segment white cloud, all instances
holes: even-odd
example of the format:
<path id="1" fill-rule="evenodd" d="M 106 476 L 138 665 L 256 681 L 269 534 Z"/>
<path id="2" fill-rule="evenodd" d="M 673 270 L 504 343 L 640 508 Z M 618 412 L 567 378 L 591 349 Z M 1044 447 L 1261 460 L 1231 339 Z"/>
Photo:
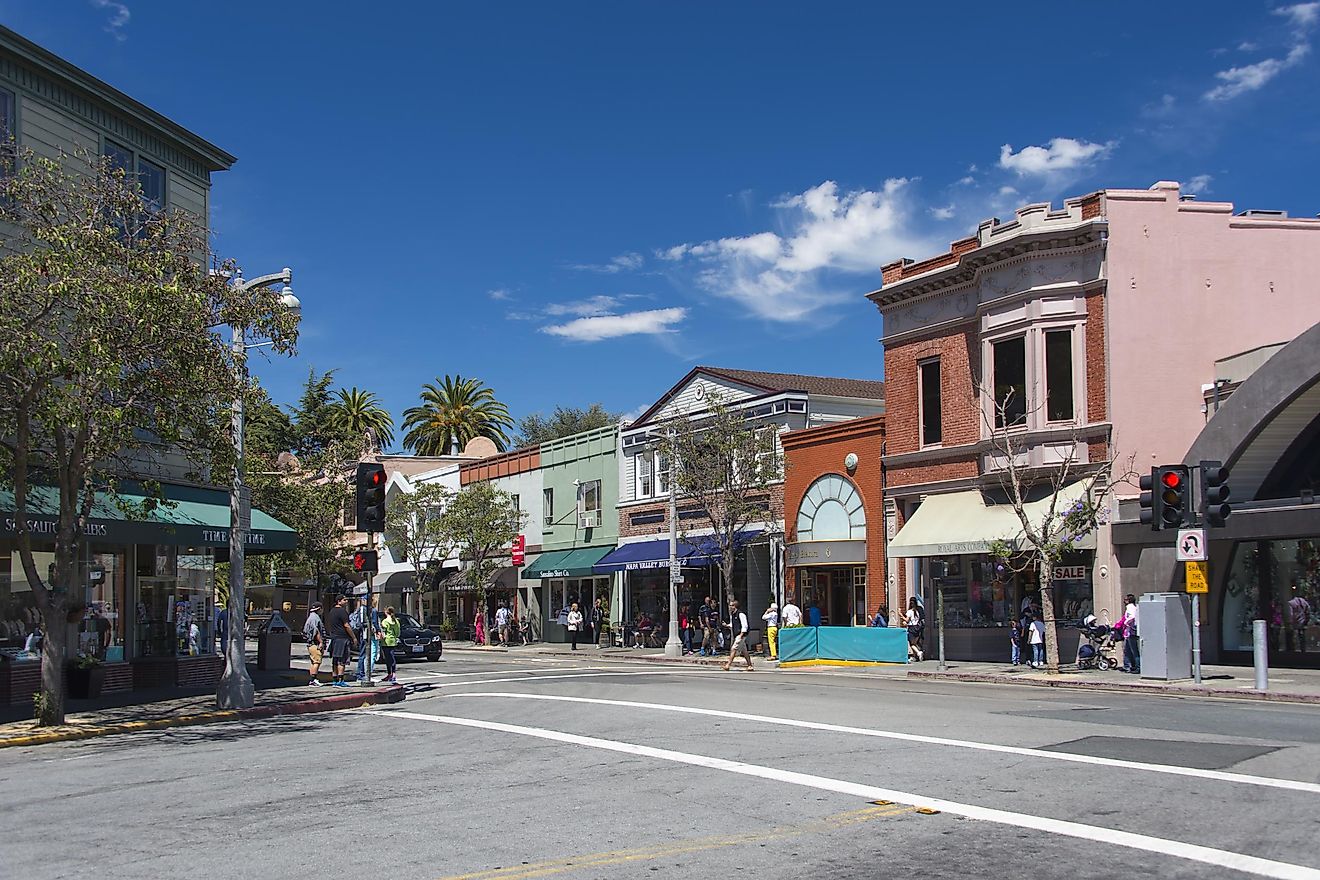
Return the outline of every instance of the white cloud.
<path id="1" fill-rule="evenodd" d="M 596 272 L 606 274 L 615 274 L 625 271 L 633 271 L 641 267 L 644 262 L 644 258 L 641 254 L 634 252 L 627 252 L 611 259 L 607 264 L 575 264 L 568 267 L 576 270 Z"/>
<path id="2" fill-rule="evenodd" d="M 127 36 L 124 30 L 131 18 L 131 12 L 127 6 L 113 0 L 90 0 L 92 6 L 101 9 L 109 10 L 110 14 L 104 29 L 118 41 L 122 42 L 126 40 Z"/>
<path id="3" fill-rule="evenodd" d="M 508 301 L 511 297 L 510 292 L 506 289 L 501 288 L 499 289 L 488 290 L 487 295 L 491 300 L 498 301 Z"/>
<path id="4" fill-rule="evenodd" d="M 1203 93 L 1203 99 L 1214 102 L 1228 101 L 1247 93 L 1261 89 L 1285 71 L 1300 64 L 1310 53 L 1312 47 L 1308 37 L 1308 32 L 1320 22 L 1320 0 L 1313 2 L 1300 3 L 1275 9 L 1273 14 L 1286 18 L 1293 29 L 1291 34 L 1289 51 L 1281 57 L 1270 57 L 1253 64 L 1234 67 L 1214 73 L 1219 85 Z M 1243 43 L 1240 49 L 1247 46 L 1255 44 Z"/>
<path id="5" fill-rule="evenodd" d="M 973 184 L 976 182 L 975 177 L 969 174 L 957 180 L 956 185 L 968 186 Z"/>
<path id="6" fill-rule="evenodd" d="M 1034 176 L 1040 177 L 1055 176 L 1067 172 L 1083 169 L 1105 158 L 1114 147 L 1114 141 L 1101 144 L 1057 136 L 1049 142 L 1048 146 L 1028 146 L 1015 153 L 1009 144 L 1002 145 L 999 161 L 999 167 L 1015 172 L 1019 177 Z"/>
<path id="7" fill-rule="evenodd" d="M 548 316 L 562 316 L 571 315 L 586 317 L 605 315 L 614 311 L 621 302 L 621 298 L 607 295 L 600 295 L 576 301 L 548 304 L 543 309 L 544 314 Z"/>
<path id="8" fill-rule="evenodd" d="M 1002 197 L 1016 196 L 1018 194 L 1018 190 L 1011 186 L 1005 186 L 1001 187 L 998 191 L 998 195 Z"/>
<path id="9" fill-rule="evenodd" d="M 1177 103 L 1177 99 L 1171 94 L 1166 93 L 1161 96 L 1160 101 L 1147 104 L 1142 108 L 1141 113 L 1143 117 L 1158 119 L 1170 116 L 1175 110 Z"/>
<path id="10" fill-rule="evenodd" d="M 1186 194 L 1197 195 L 1203 194 L 1209 192 L 1213 176 L 1209 174 L 1202 174 L 1192 177 L 1181 185 L 1181 191 Z"/>
<path id="11" fill-rule="evenodd" d="M 542 327 L 541 332 L 575 341 L 592 342 L 632 335 L 647 334 L 662 334 L 674 332 L 674 326 L 686 318 L 687 308 L 666 308 L 613 315 L 598 315 L 578 318 L 563 324 Z"/>
<path id="12" fill-rule="evenodd" d="M 1252 52 L 1260 49 L 1259 44 L 1251 41 L 1242 41 L 1237 47 L 1237 51 L 1248 52 Z"/>
<path id="13" fill-rule="evenodd" d="M 933 207 L 928 210 L 937 220 L 947 220 L 952 218 L 955 214 L 955 204 L 950 204 L 943 207 Z"/>
<path id="14" fill-rule="evenodd" d="M 794 322 L 825 307 L 855 299 L 857 281 L 839 282 L 839 273 L 875 275 L 882 264 L 895 258 L 927 252 L 940 245 L 915 231 L 920 214 L 910 195 L 911 180 L 895 177 L 878 190 L 841 191 L 833 180 L 772 203 L 780 232 L 766 231 L 748 235 L 679 245 L 656 252 L 664 260 L 689 262 L 696 268 L 695 283 L 710 294 L 734 300 L 756 316 L 773 321 Z"/>

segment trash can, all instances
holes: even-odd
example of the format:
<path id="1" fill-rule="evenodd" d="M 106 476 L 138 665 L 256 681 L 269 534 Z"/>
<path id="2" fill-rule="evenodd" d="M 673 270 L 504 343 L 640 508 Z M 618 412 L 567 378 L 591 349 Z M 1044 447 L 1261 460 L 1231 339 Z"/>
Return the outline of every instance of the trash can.
<path id="1" fill-rule="evenodd" d="M 1192 633 L 1190 599 L 1186 593 L 1150 593 L 1140 597 L 1138 616 L 1142 678 L 1170 681 L 1192 678 Z"/>
<path id="2" fill-rule="evenodd" d="M 270 621 L 258 636 L 258 645 L 257 668 L 261 670 L 285 670 L 291 668 L 291 645 L 292 635 L 279 612 L 275 610 Z"/>

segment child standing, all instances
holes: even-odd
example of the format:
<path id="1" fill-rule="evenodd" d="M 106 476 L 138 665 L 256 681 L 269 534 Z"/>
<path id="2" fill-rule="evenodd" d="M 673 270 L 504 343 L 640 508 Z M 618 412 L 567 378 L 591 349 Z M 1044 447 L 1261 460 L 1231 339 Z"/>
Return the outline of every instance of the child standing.
<path id="1" fill-rule="evenodd" d="M 1010 636 L 1011 658 L 1012 665 L 1017 666 L 1021 664 L 1022 628 L 1021 622 L 1014 619 L 1011 623 Z"/>

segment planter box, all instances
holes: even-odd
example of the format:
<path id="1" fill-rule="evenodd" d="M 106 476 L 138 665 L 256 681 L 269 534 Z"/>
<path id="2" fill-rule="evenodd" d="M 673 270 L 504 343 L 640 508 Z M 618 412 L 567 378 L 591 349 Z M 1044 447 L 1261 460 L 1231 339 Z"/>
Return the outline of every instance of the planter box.
<path id="1" fill-rule="evenodd" d="M 27 661 L 25 662 L 8 662 L 0 663 L 0 705 L 31 705 L 33 696 L 40 690 L 42 662 L 38 661 Z"/>
<path id="2" fill-rule="evenodd" d="M 83 668 L 70 665 L 66 672 L 67 697 L 71 699 L 94 699 L 100 697 L 105 682 L 106 674 L 105 668 L 99 664 L 91 667 Z"/>

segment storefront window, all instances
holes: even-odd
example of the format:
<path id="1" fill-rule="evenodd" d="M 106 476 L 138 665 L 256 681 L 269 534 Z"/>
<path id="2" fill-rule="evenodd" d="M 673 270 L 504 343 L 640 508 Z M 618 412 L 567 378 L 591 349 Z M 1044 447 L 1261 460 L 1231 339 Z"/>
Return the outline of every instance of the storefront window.
<path id="1" fill-rule="evenodd" d="M 16 544 L 13 540 L 0 541 L 0 649 L 12 656 L 23 649 L 29 635 L 37 629 L 40 619 L 34 596 L 23 567 Z M 54 559 L 52 546 L 35 545 L 33 555 L 38 572 L 49 571 Z"/>
<path id="2" fill-rule="evenodd" d="M 1017 614 L 1017 599 L 1013 572 L 991 557 L 982 555 L 945 557 L 932 560 L 932 570 L 937 589 L 943 588 L 945 616 L 945 626 L 950 627 L 983 627 L 1006 626 Z"/>
<path id="3" fill-rule="evenodd" d="M 79 647 L 82 652 L 94 655 L 107 662 L 119 662 L 125 659 L 125 631 L 127 599 L 127 555 L 125 551 L 94 544 L 90 549 L 89 563 L 86 569 L 86 609 L 79 635 Z"/>
<path id="4" fill-rule="evenodd" d="M 1253 620 L 1266 620 L 1269 653 L 1308 654 L 1320 651 L 1320 537 L 1291 540 L 1244 542 L 1236 546 L 1226 585 L 1222 610 L 1223 650 L 1248 652 L 1253 649 Z"/>

